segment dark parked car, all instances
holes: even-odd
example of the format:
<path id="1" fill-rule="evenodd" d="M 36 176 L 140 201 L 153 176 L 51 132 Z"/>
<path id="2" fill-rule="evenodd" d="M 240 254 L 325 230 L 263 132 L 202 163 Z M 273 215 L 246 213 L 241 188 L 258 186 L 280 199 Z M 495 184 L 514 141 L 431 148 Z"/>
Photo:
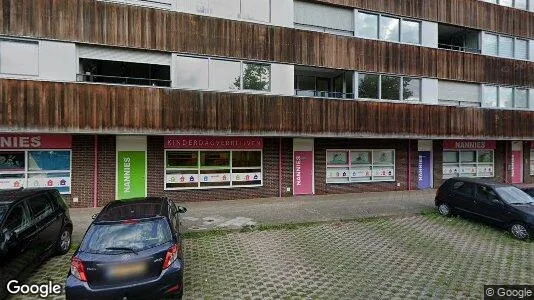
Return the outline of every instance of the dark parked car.
<path id="1" fill-rule="evenodd" d="M 518 188 L 512 185 L 497 183 L 492 181 L 486 180 L 466 178 L 455 178 L 447 180 L 441 185 L 436 194 L 435 203 L 438 208 L 439 213 L 444 216 L 449 216 L 453 214 L 460 214 L 478 219 L 498 226 L 509 230 L 516 239 L 524 240 L 528 239 L 534 235 L 534 199 Z"/>
<path id="2" fill-rule="evenodd" d="M 530 187 L 526 188 L 521 188 L 521 190 L 522 190 L 526 193 L 532 197 L 534 197 L 534 187 Z"/>
<path id="3" fill-rule="evenodd" d="M 166 198 L 143 198 L 117 201 L 112 202 L 105 206 L 89 227 L 79 247 L 73 256 L 71 262 L 71 268 L 67 278 L 65 287 L 67 299 L 140 299 L 181 298 L 183 291 L 182 277 L 183 269 L 183 260 L 179 227 L 180 223 L 178 214 L 186 212 L 184 207 L 177 206 L 171 201 Z"/>
<path id="4" fill-rule="evenodd" d="M 19 190 L 0 191 L 0 300 L 7 296 L 6 284 L 12 280 L 22 280 L 47 257 L 53 254 L 64 254 L 70 250 L 71 243 L 72 223 L 69 216 L 68 208 L 58 191 L 54 189 L 17 189 Z"/>

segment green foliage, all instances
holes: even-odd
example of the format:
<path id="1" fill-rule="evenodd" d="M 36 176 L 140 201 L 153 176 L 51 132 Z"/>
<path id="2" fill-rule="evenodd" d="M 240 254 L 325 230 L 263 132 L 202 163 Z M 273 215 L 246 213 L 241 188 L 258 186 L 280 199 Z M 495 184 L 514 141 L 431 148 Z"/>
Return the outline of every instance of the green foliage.
<path id="1" fill-rule="evenodd" d="M 270 88 L 270 69 L 267 65 L 247 63 L 245 66 L 243 76 L 243 89 L 248 90 L 253 90 L 268 91 Z M 241 89 L 241 79 L 239 75 L 234 81 L 232 89 Z"/>

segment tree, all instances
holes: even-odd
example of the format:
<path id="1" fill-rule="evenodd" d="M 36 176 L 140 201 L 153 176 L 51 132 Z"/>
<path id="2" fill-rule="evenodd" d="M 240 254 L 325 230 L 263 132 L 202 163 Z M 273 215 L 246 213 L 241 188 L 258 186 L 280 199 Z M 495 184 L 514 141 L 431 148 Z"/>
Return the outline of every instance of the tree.
<path id="1" fill-rule="evenodd" d="M 243 89 L 250 90 L 270 90 L 270 69 L 268 65 L 247 63 L 245 66 L 243 76 Z M 241 89 L 241 79 L 238 75 L 235 79 L 232 87 L 229 88 L 233 89 Z"/>

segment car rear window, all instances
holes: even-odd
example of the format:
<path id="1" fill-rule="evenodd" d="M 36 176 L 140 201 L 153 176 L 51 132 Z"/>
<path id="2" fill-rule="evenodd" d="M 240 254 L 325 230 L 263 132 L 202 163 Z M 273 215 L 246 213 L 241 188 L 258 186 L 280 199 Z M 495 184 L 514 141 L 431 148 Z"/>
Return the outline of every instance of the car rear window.
<path id="1" fill-rule="evenodd" d="M 98 253 L 116 252 L 118 248 L 128 248 L 137 251 L 149 249 L 170 241 L 172 237 L 168 223 L 164 218 L 151 218 L 153 219 L 131 220 L 119 222 L 107 223 L 99 223 L 91 225 L 82 243 L 80 249 L 85 252 Z M 114 250 L 107 248 L 116 248 Z"/>

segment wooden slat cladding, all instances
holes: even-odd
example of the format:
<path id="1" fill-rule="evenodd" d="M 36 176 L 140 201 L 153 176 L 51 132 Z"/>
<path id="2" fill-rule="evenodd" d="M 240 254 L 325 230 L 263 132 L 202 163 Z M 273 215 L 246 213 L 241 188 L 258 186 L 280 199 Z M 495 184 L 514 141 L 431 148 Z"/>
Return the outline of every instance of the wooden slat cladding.
<path id="1" fill-rule="evenodd" d="M 332 35 L 322 33 L 200 16 L 134 6 L 128 6 L 90 0 L 0 0 L 2 4 L 0 16 L 0 34 L 15 36 L 25 36 L 115 46 L 256 60 L 262 60 L 286 63 L 352 70 L 393 73 L 416 76 L 435 77 L 445 79 L 515 85 L 534 86 L 534 63 L 451 51 Z M 398 3 L 409 0 L 387 2 Z"/>
<path id="2" fill-rule="evenodd" d="M 123 132 L 149 134 L 219 134 L 289 136 L 300 135 L 342 137 L 372 137 L 449 138 L 489 138 L 493 139 L 510 138 L 534 138 L 534 112 L 524 111 L 452 107 L 432 105 L 291 97 L 249 94 L 188 91 L 158 88 L 87 84 L 79 83 L 60 83 L 36 81 L 0 80 L 0 131 L 81 132 L 114 133 Z"/>
<path id="3" fill-rule="evenodd" d="M 480 0 L 399 0 L 395 1 L 391 0 L 308 0 L 311 2 L 315 2 L 324 4 L 335 5 L 380 12 L 408 17 L 427 20 L 435 22 L 446 23 L 488 31 L 492 31 L 527 38 L 534 39 L 534 13 L 526 11 L 498 5 L 491 4 Z"/>

